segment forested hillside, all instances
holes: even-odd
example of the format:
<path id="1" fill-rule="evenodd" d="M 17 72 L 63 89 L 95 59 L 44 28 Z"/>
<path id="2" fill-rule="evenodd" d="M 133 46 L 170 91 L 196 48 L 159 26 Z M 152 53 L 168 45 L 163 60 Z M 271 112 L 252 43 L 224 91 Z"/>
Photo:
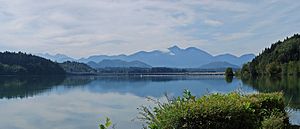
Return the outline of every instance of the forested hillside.
<path id="1" fill-rule="evenodd" d="M 29 54 L 24 53 L 20 52 L 17 53 L 13 52 L 0 52 L 0 74 L 3 75 L 17 75 L 21 74 L 40 75 L 46 75 L 61 74 L 65 74 L 65 72 L 59 65 L 59 64 L 43 58 Z"/>
<path id="2" fill-rule="evenodd" d="M 267 75 L 271 76 L 284 75 L 299 75 L 300 73 L 300 34 L 296 34 L 291 37 L 284 39 L 286 40 L 275 42 L 277 43 L 272 44 L 270 48 L 266 48 L 263 52 L 256 57 L 250 62 L 244 65 L 241 71 L 241 75 L 244 76 L 252 76 L 252 77 L 256 76 Z"/>
<path id="3" fill-rule="evenodd" d="M 66 61 L 68 62 L 60 63 L 60 66 L 68 73 L 94 73 L 97 71 L 95 70 L 86 64 L 72 61 L 72 62 L 70 61 Z"/>

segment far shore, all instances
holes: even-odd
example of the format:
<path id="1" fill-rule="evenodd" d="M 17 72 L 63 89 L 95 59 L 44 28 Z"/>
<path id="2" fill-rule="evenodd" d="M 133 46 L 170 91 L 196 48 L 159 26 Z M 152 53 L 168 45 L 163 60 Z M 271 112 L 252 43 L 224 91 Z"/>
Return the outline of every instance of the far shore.
<path id="1" fill-rule="evenodd" d="M 107 76 L 194 76 L 209 75 L 213 76 L 218 75 L 225 75 L 225 72 L 169 72 L 153 73 L 99 73 L 101 72 L 97 73 L 80 72 L 82 73 L 75 72 L 77 73 L 73 72 L 75 73 L 66 73 L 69 75 L 90 75 Z"/>

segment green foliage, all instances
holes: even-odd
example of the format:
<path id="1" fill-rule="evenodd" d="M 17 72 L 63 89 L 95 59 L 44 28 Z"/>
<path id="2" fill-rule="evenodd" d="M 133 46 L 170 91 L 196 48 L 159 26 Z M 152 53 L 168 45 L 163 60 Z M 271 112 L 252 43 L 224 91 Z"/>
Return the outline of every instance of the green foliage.
<path id="1" fill-rule="evenodd" d="M 65 74 L 65 71 L 56 63 L 46 59 L 36 56 L 29 54 L 18 52 L 19 53 L 11 52 L 0 52 L 0 74 L 3 75 L 18 75 L 22 74 L 39 75 L 48 75 L 61 74 Z"/>
<path id="2" fill-rule="evenodd" d="M 248 64 L 244 64 L 240 72 L 240 76 L 244 77 L 245 78 L 249 78 L 250 77 L 250 73 L 249 66 L 250 63 L 246 63 Z"/>
<path id="3" fill-rule="evenodd" d="M 272 113 L 269 117 L 265 118 L 262 122 L 262 127 L 260 128 L 265 129 L 283 129 L 287 126 L 284 124 L 285 119 L 283 118 L 285 118 L 285 114 L 284 114 L 280 112 L 274 112 L 276 113 Z"/>
<path id="4" fill-rule="evenodd" d="M 268 75 L 273 76 L 280 74 L 282 70 L 281 69 L 280 64 L 276 63 L 277 62 L 273 62 L 271 63 L 266 65 L 266 70 L 268 74 Z"/>
<path id="5" fill-rule="evenodd" d="M 295 35 L 289 38 L 287 38 L 283 41 L 279 41 L 273 44 L 272 44 L 270 48 L 266 48 L 262 53 L 255 57 L 252 61 L 247 64 L 244 65 L 241 71 L 241 76 L 247 78 L 250 76 L 252 77 L 268 75 L 268 76 L 289 75 L 300 75 L 300 65 L 299 67 L 300 61 L 300 36 L 299 34 L 295 34 Z"/>
<path id="6" fill-rule="evenodd" d="M 68 62 L 60 63 L 60 66 L 68 73 L 94 73 L 97 71 L 95 70 L 86 64 L 77 62 L 73 62 L 67 61 Z"/>
<path id="7" fill-rule="evenodd" d="M 240 128 L 247 129 L 256 129 L 266 127 L 271 127 L 271 120 L 276 119 L 275 124 L 281 127 L 288 125 L 288 119 L 287 114 L 285 111 L 285 106 L 282 93 L 274 93 L 266 94 L 266 93 L 247 95 L 242 95 L 237 93 L 221 94 L 212 94 L 204 96 L 200 98 L 196 98 L 189 93 L 191 92 L 185 91 L 183 96 L 181 99 L 180 97 L 167 103 L 158 103 L 158 106 L 154 107 L 152 113 L 152 110 L 146 107 L 142 107 L 141 113 L 140 113 L 143 119 L 148 124 L 148 128 L 153 129 L 236 129 Z"/>
<path id="8" fill-rule="evenodd" d="M 230 68 L 227 68 L 225 72 L 225 76 L 234 76 L 233 69 L 229 67 Z"/>
<path id="9" fill-rule="evenodd" d="M 105 123 L 103 124 L 99 124 L 99 129 L 108 129 L 111 125 L 112 127 L 112 120 L 111 122 L 110 118 L 106 117 Z"/>

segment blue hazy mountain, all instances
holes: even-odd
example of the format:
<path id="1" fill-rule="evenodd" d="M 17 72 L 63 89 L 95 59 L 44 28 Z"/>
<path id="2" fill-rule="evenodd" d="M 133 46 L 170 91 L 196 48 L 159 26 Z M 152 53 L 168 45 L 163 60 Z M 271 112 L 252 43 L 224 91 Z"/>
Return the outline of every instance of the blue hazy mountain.
<path id="1" fill-rule="evenodd" d="M 201 66 L 200 68 L 203 69 L 225 69 L 229 67 L 234 68 L 232 69 L 237 69 L 241 67 L 237 65 L 236 65 L 223 61 L 219 61 L 215 62 L 212 62 Z"/>
<path id="2" fill-rule="evenodd" d="M 52 61 L 61 63 L 67 61 L 76 61 L 76 59 L 70 57 L 63 54 L 57 54 L 53 55 L 46 53 L 45 54 L 41 53 L 39 53 L 35 54 L 35 55 L 48 59 L 50 59 Z"/>
<path id="3" fill-rule="evenodd" d="M 215 56 L 214 59 L 217 63 L 217 61 L 220 62 L 230 62 L 232 64 L 236 65 L 241 66 L 245 63 L 250 61 L 256 56 L 253 54 L 246 54 L 239 57 L 229 54 L 223 54 L 221 55 Z"/>
<path id="4" fill-rule="evenodd" d="M 129 62 L 117 59 L 109 60 L 110 59 L 105 59 L 97 63 L 93 61 L 91 61 L 87 63 L 90 67 L 95 68 L 99 68 L 116 67 L 122 67 L 127 68 L 132 67 L 147 68 L 151 68 L 151 66 L 147 64 L 140 61 L 129 61 Z"/>
<path id="5" fill-rule="evenodd" d="M 130 55 L 115 55 L 111 56 L 107 55 L 94 55 L 86 58 L 82 58 L 78 60 L 72 58 L 62 54 L 51 55 L 46 53 L 47 54 L 37 54 L 37 55 L 57 62 L 72 61 L 76 61 L 85 63 L 89 63 L 90 66 L 96 65 L 100 62 L 104 60 L 117 60 L 126 64 L 126 62 L 138 61 L 154 67 L 165 67 L 188 68 L 198 68 L 203 65 L 213 62 L 226 62 L 240 67 L 243 64 L 252 60 L 256 56 L 253 54 L 246 54 L 239 57 L 231 54 L 225 54 L 214 56 L 205 51 L 202 50 L 195 47 L 191 47 L 184 49 L 180 48 L 177 46 L 172 46 L 166 51 L 162 51 L 156 50 L 147 52 L 145 51 L 140 51 Z M 102 65 L 106 67 L 106 64 Z M 118 64 L 121 66 L 123 65 Z M 116 63 L 118 62 L 113 62 Z"/>
<path id="6" fill-rule="evenodd" d="M 216 56 L 214 56 L 200 49 L 194 47 L 190 47 L 185 49 L 179 48 L 178 46 L 175 46 L 168 48 L 168 51 L 162 51 L 156 50 L 148 52 L 144 51 L 140 51 L 131 55 L 113 55 L 115 56 L 99 55 L 91 56 L 87 58 L 82 58 L 77 61 L 87 63 L 91 61 L 95 62 L 99 62 L 106 59 L 113 60 L 121 60 L 129 62 L 130 61 L 140 61 L 154 67 L 166 67 L 189 68 L 198 68 L 203 65 L 213 62 L 224 62 L 224 61 L 234 65 L 240 66 L 245 63 L 250 61 L 256 56 L 253 54 L 249 54 L 243 55 L 239 57 L 229 54 L 225 54 Z"/>

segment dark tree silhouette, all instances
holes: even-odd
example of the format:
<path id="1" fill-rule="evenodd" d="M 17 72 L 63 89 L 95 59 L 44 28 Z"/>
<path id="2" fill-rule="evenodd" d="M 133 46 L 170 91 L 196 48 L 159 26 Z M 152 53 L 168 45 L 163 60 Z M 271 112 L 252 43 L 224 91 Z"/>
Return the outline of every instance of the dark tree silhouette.
<path id="1" fill-rule="evenodd" d="M 50 61 L 50 60 L 40 57 L 33 55 L 20 52 L 17 53 L 13 52 L 0 52 L 0 74 L 3 75 L 18 75 L 22 74 L 39 75 L 48 75 L 61 74 L 65 74 L 65 71 L 60 67 L 58 63 Z"/>
<path id="2" fill-rule="evenodd" d="M 240 76 L 247 76 L 254 77 L 268 75 L 268 76 L 289 75 L 300 75 L 300 34 L 296 34 L 291 37 L 287 37 L 284 41 L 279 41 L 273 44 L 272 44 L 270 48 L 266 48 L 262 53 L 255 57 L 252 61 L 248 63 L 243 66 L 241 72 Z"/>

